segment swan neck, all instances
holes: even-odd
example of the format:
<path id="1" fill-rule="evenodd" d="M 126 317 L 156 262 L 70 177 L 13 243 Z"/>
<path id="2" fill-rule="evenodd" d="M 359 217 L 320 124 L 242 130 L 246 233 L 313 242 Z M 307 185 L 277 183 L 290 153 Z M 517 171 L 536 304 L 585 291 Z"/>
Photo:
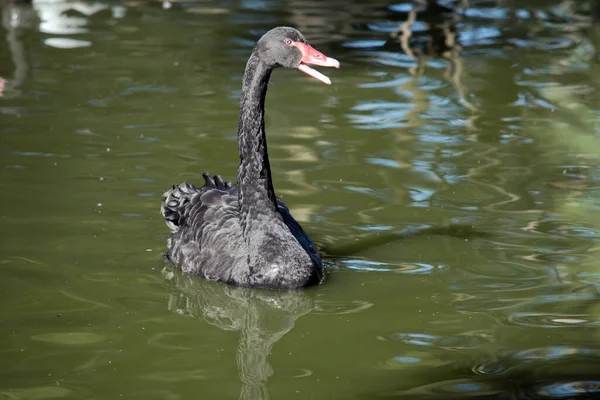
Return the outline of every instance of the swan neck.
<path id="1" fill-rule="evenodd" d="M 264 113 L 265 99 L 272 66 L 267 65 L 253 52 L 247 64 L 243 80 L 238 129 L 238 142 L 240 158 L 240 164 L 238 172 L 239 197 L 240 209 L 242 216 L 242 222 L 246 218 L 257 219 L 258 214 L 270 214 L 276 212 L 277 208 L 276 197 L 273 187 L 265 132 Z"/>

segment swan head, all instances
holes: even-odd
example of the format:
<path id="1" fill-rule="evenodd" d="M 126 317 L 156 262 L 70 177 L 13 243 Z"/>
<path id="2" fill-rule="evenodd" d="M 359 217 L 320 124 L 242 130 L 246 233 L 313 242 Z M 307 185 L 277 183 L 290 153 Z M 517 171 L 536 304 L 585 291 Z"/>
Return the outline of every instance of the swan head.
<path id="1" fill-rule="evenodd" d="M 256 50 L 262 61 L 273 67 L 295 68 L 320 81 L 328 85 L 332 83 L 329 78 L 309 66 L 318 66 L 339 68 L 340 64 L 336 59 L 326 56 L 309 45 L 303 35 L 296 29 L 289 27 L 277 27 L 269 31 L 262 36 L 257 43 Z"/>

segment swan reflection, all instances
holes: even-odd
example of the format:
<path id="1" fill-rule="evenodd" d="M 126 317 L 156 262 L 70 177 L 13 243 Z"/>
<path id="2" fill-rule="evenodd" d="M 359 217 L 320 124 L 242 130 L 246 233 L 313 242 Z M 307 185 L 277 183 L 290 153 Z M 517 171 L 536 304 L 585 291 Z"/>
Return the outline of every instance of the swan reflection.
<path id="1" fill-rule="evenodd" d="M 273 372 L 268 357 L 274 344 L 294 327 L 296 319 L 312 310 L 314 301 L 305 291 L 267 291 L 235 287 L 207 281 L 180 272 L 170 267 L 165 267 L 163 274 L 170 284 L 169 310 L 185 315 L 189 315 L 199 318 L 221 329 L 229 331 L 241 331 L 237 351 L 237 362 L 238 372 L 242 385 L 240 399 L 269 399 L 267 383 Z"/>

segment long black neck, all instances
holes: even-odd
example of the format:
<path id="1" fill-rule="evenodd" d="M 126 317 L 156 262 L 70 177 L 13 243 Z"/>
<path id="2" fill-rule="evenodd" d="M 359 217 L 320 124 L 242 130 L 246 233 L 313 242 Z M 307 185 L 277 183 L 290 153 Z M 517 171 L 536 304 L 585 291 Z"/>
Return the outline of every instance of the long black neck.
<path id="1" fill-rule="evenodd" d="M 238 142 L 240 158 L 240 164 L 238 172 L 238 195 L 243 228 L 246 233 L 250 226 L 249 221 L 262 220 L 261 215 L 268 218 L 278 215 L 275 195 L 273 187 L 264 124 L 264 109 L 266 92 L 272 68 L 261 61 L 254 51 L 247 64 L 243 80 L 238 129 Z"/>

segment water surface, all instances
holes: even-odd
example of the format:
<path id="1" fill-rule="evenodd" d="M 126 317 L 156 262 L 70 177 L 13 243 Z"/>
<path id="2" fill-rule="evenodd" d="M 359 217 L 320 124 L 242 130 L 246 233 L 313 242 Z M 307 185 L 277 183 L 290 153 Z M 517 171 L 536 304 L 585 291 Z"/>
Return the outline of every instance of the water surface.
<path id="1" fill-rule="evenodd" d="M 4 4 L 0 70 L 3 86 L 0 102 L 0 399 L 80 399 L 295 398 L 299 399 L 462 398 L 517 392 L 520 398 L 562 398 L 598 390 L 598 328 L 599 171 L 598 28 L 590 14 L 591 2 L 550 1 L 516 2 L 474 1 L 448 9 L 412 11 L 410 3 L 269 1 L 175 3 L 115 2 L 41 2 L 33 6 Z M 294 293 L 275 293 L 231 288 L 180 274 L 163 260 L 168 230 L 159 213 L 161 193 L 184 179 L 200 185 L 203 170 L 235 180 L 237 165 L 236 122 L 243 67 L 255 41 L 270 27 L 286 24 L 298 27 L 315 47 L 341 61 L 342 69 L 327 72 L 334 84 L 326 87 L 296 71 L 278 70 L 273 75 L 267 100 L 267 129 L 275 189 L 317 244 L 324 248 L 342 248 L 416 227 L 471 226 L 486 236 L 421 235 L 326 259 L 328 280 L 321 286 Z"/>

